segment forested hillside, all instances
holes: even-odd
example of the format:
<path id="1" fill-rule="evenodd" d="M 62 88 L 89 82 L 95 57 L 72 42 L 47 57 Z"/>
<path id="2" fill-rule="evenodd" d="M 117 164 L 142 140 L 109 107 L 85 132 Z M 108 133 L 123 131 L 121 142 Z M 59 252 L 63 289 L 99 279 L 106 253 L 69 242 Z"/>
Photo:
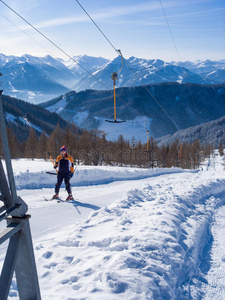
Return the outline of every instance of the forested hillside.
<path id="1" fill-rule="evenodd" d="M 22 143 L 18 141 L 17 137 L 10 128 L 8 129 L 9 145 L 12 158 L 41 158 L 48 159 L 50 154 L 54 159 L 59 153 L 60 149 L 63 144 L 67 145 L 69 153 L 74 157 L 76 164 L 93 165 L 133 166 L 146 168 L 163 167 L 170 167 L 174 166 L 188 169 L 191 168 L 199 168 L 200 164 L 213 152 L 213 146 L 209 144 L 203 145 L 197 140 L 192 143 L 181 142 L 177 140 L 170 145 L 163 145 L 159 147 L 153 137 L 147 143 L 125 140 L 122 135 L 115 141 L 107 141 L 104 133 L 96 130 L 92 131 L 83 131 L 80 133 L 77 128 L 72 126 L 63 130 L 58 125 L 49 137 L 44 132 L 38 137 L 32 127 L 31 127 L 28 139 Z M 223 148 L 222 143 L 220 148 Z"/>
<path id="2" fill-rule="evenodd" d="M 117 119 L 126 120 L 127 124 L 131 126 L 135 118 L 142 117 L 147 120 L 148 129 L 153 137 L 156 138 L 175 133 L 177 131 L 213 120 L 217 119 L 225 115 L 225 84 L 209 85 L 190 84 L 168 83 L 162 83 L 153 85 L 125 88 L 120 88 L 116 89 L 117 99 Z M 107 91 L 87 90 L 80 92 L 71 92 L 48 102 L 42 103 L 41 106 L 50 110 L 50 111 L 59 113 L 65 120 L 71 121 L 83 128 L 105 130 L 106 124 L 105 119 L 113 119 L 114 115 L 113 104 L 113 91 Z M 128 126 L 125 131 L 120 131 L 127 139 Z M 132 128 L 131 137 L 135 134 L 135 130 Z M 137 140 L 140 138 L 135 136 Z"/>
<path id="3" fill-rule="evenodd" d="M 177 140 L 181 141 L 185 141 L 187 143 L 192 143 L 197 139 L 199 139 L 202 144 L 207 145 L 205 144 L 210 143 L 216 147 L 217 149 L 221 141 L 225 146 L 225 116 L 221 117 L 221 118 L 205 123 L 179 131 L 175 133 L 172 135 L 165 136 L 158 139 L 156 141 L 160 144 L 159 145 L 165 144 L 169 145 L 176 141 Z"/>
<path id="4" fill-rule="evenodd" d="M 28 138 L 29 134 L 31 128 L 33 128 L 38 137 L 44 132 L 49 136 L 55 128 L 58 123 L 62 129 L 63 129 L 71 125 L 57 114 L 49 111 L 39 106 L 25 102 L 25 101 L 12 98 L 8 96 L 2 95 L 3 107 L 6 119 L 7 125 L 14 133 L 17 137 L 20 142 L 22 142 Z"/>

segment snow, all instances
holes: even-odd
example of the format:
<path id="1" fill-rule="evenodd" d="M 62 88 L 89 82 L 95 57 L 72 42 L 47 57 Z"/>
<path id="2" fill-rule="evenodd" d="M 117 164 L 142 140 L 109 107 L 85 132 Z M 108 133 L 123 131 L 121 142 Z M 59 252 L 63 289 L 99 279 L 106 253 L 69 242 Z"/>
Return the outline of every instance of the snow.
<path id="1" fill-rule="evenodd" d="M 81 112 L 77 112 L 77 113 L 73 118 L 73 122 L 78 126 L 83 122 L 85 122 L 85 119 L 88 117 L 89 113 L 88 111 L 85 111 Z"/>
<path id="2" fill-rule="evenodd" d="M 179 79 L 177 81 L 178 83 L 182 83 L 183 81 L 183 77 L 182 76 L 178 76 Z"/>
<path id="3" fill-rule="evenodd" d="M 144 116 L 140 117 L 137 117 L 132 120 L 129 120 L 123 123 L 116 124 L 115 123 L 113 129 L 111 123 L 105 122 L 105 119 L 98 117 L 95 118 L 100 122 L 100 126 L 99 124 L 98 129 L 103 131 L 107 134 L 106 137 L 109 140 L 117 140 L 119 136 L 119 135 L 123 134 L 124 139 L 130 140 L 130 141 L 134 139 L 137 143 L 140 139 L 143 142 L 147 142 L 147 137 L 146 132 L 144 127 L 146 122 L 146 129 L 150 128 L 151 121 L 154 120 Z M 152 135 L 151 133 L 150 131 L 150 135 Z"/>
<path id="4" fill-rule="evenodd" d="M 114 124 L 112 129 L 112 124 L 105 121 L 105 118 L 95 117 L 95 119 L 99 125 L 98 126 L 98 130 L 106 132 L 106 139 L 111 140 L 117 140 L 119 136 L 122 132 L 125 139 L 130 140 L 134 139 L 137 143 L 140 139 L 143 142 L 147 142 L 147 138 L 145 129 L 149 130 L 152 119 L 145 116 L 138 116 L 132 120 L 128 120 L 124 123 Z M 86 121 L 88 117 L 89 113 L 88 111 L 84 111 L 80 112 L 70 111 L 75 114 L 71 121 L 77 125 L 77 126 L 82 127 L 82 124 L 86 124 Z M 64 111 L 71 112 L 67 109 L 64 109 L 67 103 L 65 97 L 59 101 L 55 104 L 47 108 L 49 111 L 59 113 Z M 120 117 L 116 120 L 120 121 Z M 151 131 L 149 135 L 152 135 Z"/>
<path id="5" fill-rule="evenodd" d="M 144 169 L 136 168 L 79 166 L 71 182 L 76 200 L 72 203 L 58 203 L 54 201 L 43 201 L 52 196 L 56 176 L 44 173 L 52 169 L 52 163 L 41 160 L 14 160 L 13 165 L 18 193 L 28 205 L 31 216 L 30 222 L 42 298 L 50 300 L 95 299 L 107 299 L 111 300 L 122 299 L 225 299 L 224 279 L 225 275 L 224 233 L 225 233 L 224 209 L 225 199 L 225 172 L 222 164 L 223 160 L 217 155 L 203 165 L 200 170 L 182 170 L 178 168 L 164 169 Z M 19 299 L 14 277 L 9 298 L 15 300 Z M 0 263 L 3 263 L 6 245 L 2 244 L 0 250 Z M 64 199 L 67 195 L 63 187 L 59 195 Z"/>
<path id="6" fill-rule="evenodd" d="M 22 123 L 31 127 L 40 132 L 42 132 L 42 129 L 41 128 L 34 125 L 30 122 L 26 119 L 28 118 L 20 117 L 22 116 L 17 117 L 9 113 L 6 113 L 6 119 L 8 122 L 12 122 L 17 124 L 18 121 L 22 122 Z"/>
<path id="7" fill-rule="evenodd" d="M 62 99 L 55 104 L 50 106 L 49 108 L 48 106 L 48 110 L 51 112 L 59 113 L 63 110 L 66 105 L 67 104 L 66 99 L 64 96 Z"/>

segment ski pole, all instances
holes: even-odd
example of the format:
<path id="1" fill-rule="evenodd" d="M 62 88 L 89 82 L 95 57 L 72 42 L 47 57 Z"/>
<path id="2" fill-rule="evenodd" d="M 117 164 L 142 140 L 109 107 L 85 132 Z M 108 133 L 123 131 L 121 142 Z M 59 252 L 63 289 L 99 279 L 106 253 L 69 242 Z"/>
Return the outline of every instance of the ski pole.
<path id="1" fill-rule="evenodd" d="M 50 158 L 53 164 L 54 166 L 55 164 L 49 152 L 48 153 Z M 55 169 L 57 174 L 58 174 L 58 173 L 57 169 Z"/>

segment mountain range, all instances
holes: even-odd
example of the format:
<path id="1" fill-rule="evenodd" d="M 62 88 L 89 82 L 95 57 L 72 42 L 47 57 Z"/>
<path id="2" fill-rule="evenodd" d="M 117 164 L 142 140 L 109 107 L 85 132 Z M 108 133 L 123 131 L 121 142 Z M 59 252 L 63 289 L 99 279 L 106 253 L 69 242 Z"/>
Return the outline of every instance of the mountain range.
<path id="1" fill-rule="evenodd" d="M 106 91 L 88 90 L 79 92 L 71 92 L 50 101 L 40 104 L 44 108 L 57 113 L 66 120 L 73 123 L 82 128 L 89 129 L 97 129 L 105 131 L 108 139 L 115 139 L 122 133 L 126 139 L 146 140 L 146 129 L 155 138 L 173 134 L 178 131 L 210 121 L 215 120 L 225 115 L 225 84 L 210 85 L 194 84 L 164 83 L 144 86 L 130 87 L 125 87 L 116 89 L 117 103 L 117 119 L 127 121 L 121 124 L 104 122 L 107 120 L 113 120 L 114 116 L 113 99 L 113 91 L 108 90 Z"/>
<path id="2" fill-rule="evenodd" d="M 73 90 L 77 92 L 89 89 L 104 90 L 113 88 L 113 83 L 111 77 L 112 72 L 118 72 L 118 79 L 116 83 L 116 87 L 129 87 L 159 83 L 168 82 L 205 84 L 212 84 L 225 83 L 225 60 L 215 61 L 205 60 L 207 61 L 185 62 L 167 62 L 157 59 L 144 59 L 132 57 L 121 60 L 121 57 L 117 57 L 111 61 L 101 57 L 93 57 L 85 55 L 75 56 L 72 60 L 66 61 L 54 58 L 49 55 L 44 57 L 36 57 L 26 54 L 20 57 L 3 55 L 5 54 L 0 54 L 0 66 L 3 77 L 3 85 L 4 93 L 10 96 L 14 97 L 37 104 L 49 100 Z"/>

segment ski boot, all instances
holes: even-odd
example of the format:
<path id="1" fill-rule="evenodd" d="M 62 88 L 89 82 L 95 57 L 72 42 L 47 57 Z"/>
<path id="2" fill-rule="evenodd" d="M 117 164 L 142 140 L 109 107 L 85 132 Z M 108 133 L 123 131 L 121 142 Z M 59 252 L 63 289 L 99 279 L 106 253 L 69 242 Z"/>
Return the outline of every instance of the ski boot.
<path id="1" fill-rule="evenodd" d="M 59 199 L 59 195 L 58 194 L 54 194 L 56 195 L 53 195 L 52 199 Z"/>
<path id="2" fill-rule="evenodd" d="M 73 198 L 72 194 L 69 194 L 67 198 L 66 197 L 66 201 L 73 200 Z"/>

